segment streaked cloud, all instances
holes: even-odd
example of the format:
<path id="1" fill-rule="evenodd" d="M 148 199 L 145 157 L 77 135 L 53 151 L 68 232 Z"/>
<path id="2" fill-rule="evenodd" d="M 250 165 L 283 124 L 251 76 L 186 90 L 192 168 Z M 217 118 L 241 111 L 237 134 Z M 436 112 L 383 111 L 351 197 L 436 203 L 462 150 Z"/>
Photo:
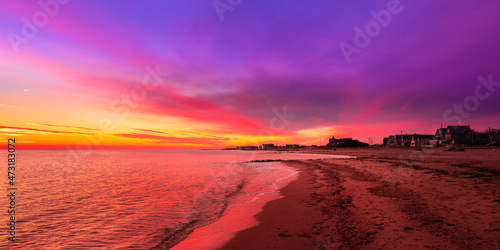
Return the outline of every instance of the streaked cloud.
<path id="1" fill-rule="evenodd" d="M 32 128 L 14 127 L 0 126 L 0 134 L 13 136 L 20 135 L 47 135 L 64 134 L 68 134 L 89 135 L 93 135 L 89 133 L 73 132 L 68 131 L 48 130 L 34 129 Z"/>
<path id="2" fill-rule="evenodd" d="M 7 36 L 0 38 L 0 79 L 2 86 L 0 109 L 9 119 L 0 130 L 2 134 L 59 135 L 65 134 L 86 135 L 101 132 L 157 144 L 216 145 L 253 142 L 264 132 L 263 140 L 286 142 L 306 142 L 321 136 L 349 136 L 366 141 L 368 136 L 380 141 L 382 137 L 399 130 L 431 134 L 443 121 L 443 112 L 474 93 L 478 76 L 492 74 L 495 81 L 500 81 L 500 33 L 500 2 L 491 0 L 475 2 L 461 1 L 450 3 L 431 1 L 402 1 L 404 14 L 393 16 L 390 23 L 348 64 L 339 47 L 341 42 L 352 43 L 356 34 L 353 27 L 361 27 L 374 19 L 370 13 L 387 7 L 387 0 L 354 2 L 344 1 L 248 1 L 224 21 L 220 21 L 210 2 L 194 0 L 187 4 L 181 1 L 151 1 L 138 2 L 92 1 L 70 2 L 27 44 L 21 44 L 19 54 L 13 51 Z M 7 1 L 0 12 L 1 34 L 22 33 L 22 17 L 32 15 L 39 7 L 36 1 Z M 463 121 L 480 130 L 490 127 L 500 127 L 498 90 L 488 99 L 481 102 L 480 108 Z M 130 99 L 133 91 L 141 87 L 148 67 L 157 65 L 166 73 L 158 87 L 145 91 L 145 97 L 139 101 Z M 285 108 L 296 117 L 290 123 L 272 126 L 270 122 L 277 118 L 274 111 Z M 97 129 L 102 118 L 108 119 L 117 127 L 117 131 L 102 131 Z M 122 103 L 120 108 L 112 107 L 116 100 Z"/>
<path id="3" fill-rule="evenodd" d="M 58 128 L 73 129 L 81 130 L 96 131 L 100 131 L 97 129 L 87 128 L 83 127 L 73 126 L 66 126 L 58 125 L 42 124 L 30 123 L 26 123 L 26 125 L 38 126 L 47 127 L 54 127 Z"/>
<path id="4" fill-rule="evenodd" d="M 120 134 L 115 134 L 115 136 L 129 138 L 139 139 L 148 141 L 148 143 L 161 144 L 181 144 L 179 145 L 187 144 L 192 145 L 213 146 L 222 146 L 231 140 L 230 139 L 221 137 L 219 138 L 194 137 L 177 137 L 157 135 L 146 134 L 136 133 L 122 133 Z"/>

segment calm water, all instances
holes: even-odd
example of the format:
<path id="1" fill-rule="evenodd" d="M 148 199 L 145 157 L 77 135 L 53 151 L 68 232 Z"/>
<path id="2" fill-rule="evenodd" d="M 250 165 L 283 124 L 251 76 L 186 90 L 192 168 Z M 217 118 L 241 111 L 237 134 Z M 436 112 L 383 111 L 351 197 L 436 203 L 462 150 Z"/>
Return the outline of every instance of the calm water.
<path id="1" fill-rule="evenodd" d="M 332 156 L 259 152 L 200 150 L 127 151 L 95 150 L 85 155 L 81 155 L 62 150 L 26 150 L 17 152 L 16 184 L 18 189 L 16 193 L 16 243 L 12 244 L 7 239 L 8 205 L 6 167 L 0 185 L 1 190 L 5 193 L 0 201 L 2 221 L 5 229 L 0 231 L 0 248 L 49 249 L 59 249 L 99 247 L 108 249 L 127 248 L 147 249 L 166 241 L 176 243 L 197 228 L 204 228 L 228 214 L 231 209 L 258 199 L 263 195 L 277 192 L 277 183 L 297 174 L 296 170 L 278 162 L 260 163 L 243 163 L 251 160 L 274 159 L 301 159 L 323 158 Z M 204 241 L 205 247 L 211 239 L 200 239 L 200 233 L 192 239 L 188 237 L 185 242 Z M 6 163 L 6 155 L 4 151 L 1 156 Z M 254 214 L 240 215 L 250 217 Z"/>

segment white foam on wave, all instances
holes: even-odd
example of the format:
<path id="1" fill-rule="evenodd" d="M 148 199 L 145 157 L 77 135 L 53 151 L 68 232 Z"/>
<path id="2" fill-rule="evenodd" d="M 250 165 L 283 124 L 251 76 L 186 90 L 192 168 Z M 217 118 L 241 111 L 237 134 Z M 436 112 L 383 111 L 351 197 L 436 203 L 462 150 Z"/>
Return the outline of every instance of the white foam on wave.
<path id="1" fill-rule="evenodd" d="M 256 162 L 236 163 L 244 166 L 239 173 L 239 177 L 244 179 L 245 185 L 238 194 L 233 196 L 227 203 L 227 207 L 223 215 L 213 222 L 207 225 L 196 228 L 189 236 L 172 248 L 176 250 L 183 249 L 216 249 L 221 247 L 228 242 L 240 231 L 256 226 L 258 222 L 255 216 L 261 211 L 266 203 L 283 197 L 278 191 L 298 178 L 298 170 L 278 161 L 271 161 L 269 162 Z M 356 157 L 344 155 L 329 155 L 300 153 L 281 152 L 272 154 L 264 153 L 252 155 L 253 158 L 259 160 L 288 160 L 311 159 L 323 159 L 328 158 L 347 159 Z"/>
<path id="2" fill-rule="evenodd" d="M 186 239 L 171 249 L 214 249 L 219 248 L 232 239 L 238 232 L 257 225 L 258 223 L 255 217 L 261 211 L 267 202 L 281 198 L 279 190 L 298 178 L 298 171 L 282 163 L 276 162 L 270 162 L 268 163 L 251 163 L 245 164 L 249 167 L 260 168 L 258 172 L 260 176 L 254 179 L 252 178 L 247 186 L 242 189 L 241 194 L 232 201 L 224 215 L 215 222 L 206 226 L 195 229 Z"/>

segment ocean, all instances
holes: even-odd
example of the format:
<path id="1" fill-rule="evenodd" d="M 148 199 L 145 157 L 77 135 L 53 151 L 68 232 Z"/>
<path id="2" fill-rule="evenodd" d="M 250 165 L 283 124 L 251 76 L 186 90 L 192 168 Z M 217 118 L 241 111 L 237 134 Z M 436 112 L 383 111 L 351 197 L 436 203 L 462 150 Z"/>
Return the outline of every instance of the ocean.
<path id="1" fill-rule="evenodd" d="M 279 198 L 278 190 L 297 178 L 298 171 L 278 161 L 266 162 L 250 162 L 257 160 L 282 159 L 311 159 L 337 157 L 343 156 L 275 152 L 271 151 L 176 150 L 95 150 L 79 153 L 62 150 L 17 150 L 16 155 L 16 175 L 15 179 L 16 193 L 16 242 L 8 241 L 9 204 L 7 170 L 7 163 L 0 184 L 2 192 L 0 215 L 4 230 L 0 230 L 0 249 L 84 249 L 91 248 L 114 249 L 148 249 L 160 246 L 176 249 L 213 249 L 223 245 L 239 231 L 258 224 L 253 217 L 267 201 Z M 7 162 L 7 155 L 4 151 L 0 156 Z"/>

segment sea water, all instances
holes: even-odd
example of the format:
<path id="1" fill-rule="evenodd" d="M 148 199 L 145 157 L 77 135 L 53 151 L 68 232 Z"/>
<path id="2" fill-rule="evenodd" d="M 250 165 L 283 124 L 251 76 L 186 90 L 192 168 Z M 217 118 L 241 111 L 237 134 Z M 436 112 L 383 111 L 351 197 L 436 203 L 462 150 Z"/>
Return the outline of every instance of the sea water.
<path id="1" fill-rule="evenodd" d="M 8 191 L 7 166 L 0 181 L 0 192 L 5 192 L 0 201 L 0 217 L 4 230 L 0 230 L 0 249 L 33 249 L 108 248 L 146 249 L 161 246 L 172 247 L 177 244 L 176 248 L 214 248 L 228 241 L 238 231 L 256 225 L 253 217 L 267 201 L 278 198 L 278 190 L 297 177 L 297 170 L 279 162 L 252 162 L 257 160 L 280 159 L 314 159 L 340 156 L 291 153 L 282 153 L 271 151 L 195 150 L 96 150 L 81 152 L 70 152 L 66 150 L 21 150 L 16 152 L 16 232 L 15 243 L 10 242 L 7 224 L 11 215 L 7 214 L 9 204 Z M 0 153 L 1 159 L 7 162 L 7 153 Z"/>

